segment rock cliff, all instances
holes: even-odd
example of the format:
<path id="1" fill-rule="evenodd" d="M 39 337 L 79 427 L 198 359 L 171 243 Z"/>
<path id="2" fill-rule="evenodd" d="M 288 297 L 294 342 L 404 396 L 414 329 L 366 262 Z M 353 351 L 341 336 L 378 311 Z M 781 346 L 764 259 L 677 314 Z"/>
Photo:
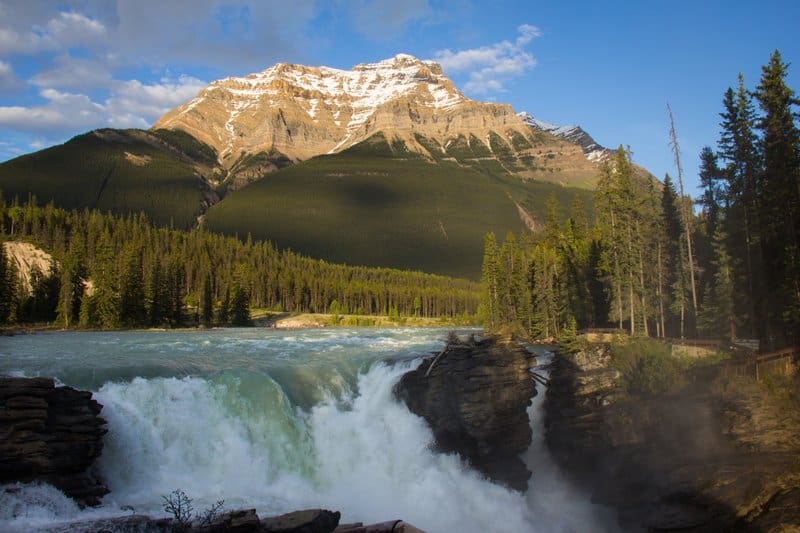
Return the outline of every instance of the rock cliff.
<path id="1" fill-rule="evenodd" d="M 0 377 L 0 469 L 0 483 L 44 481 L 58 488 L 81 504 L 96 505 L 109 490 L 88 471 L 102 450 L 105 420 L 99 416 L 102 406 L 91 397 L 91 393 L 76 390 L 69 387 L 55 387 L 54 380 L 47 378 L 26 378 Z"/>
<path id="2" fill-rule="evenodd" d="M 514 344 L 492 337 L 480 341 L 470 340 L 464 343 L 451 335 L 446 347 L 436 358 L 428 358 L 415 370 L 405 374 L 396 387 L 395 394 L 406 403 L 411 411 L 423 417 L 432 428 L 438 448 L 445 452 L 456 452 L 476 469 L 492 479 L 519 491 L 525 491 L 530 473 L 519 457 L 528 447 L 531 441 L 531 429 L 526 409 L 537 390 L 529 373 L 530 357 L 525 350 Z"/>
<path id="3" fill-rule="evenodd" d="M 633 531 L 788 531 L 800 527 L 800 419 L 797 408 L 789 409 L 763 386 L 748 378 L 727 375 L 722 366 L 693 371 L 684 385 L 669 393 L 654 395 L 629 394 L 623 385 L 620 373 L 612 367 L 609 346 L 600 344 L 574 354 L 561 354 L 554 363 L 546 403 L 546 442 L 557 461 L 578 480 L 590 488 L 594 502 L 616 507 L 622 528 Z"/>

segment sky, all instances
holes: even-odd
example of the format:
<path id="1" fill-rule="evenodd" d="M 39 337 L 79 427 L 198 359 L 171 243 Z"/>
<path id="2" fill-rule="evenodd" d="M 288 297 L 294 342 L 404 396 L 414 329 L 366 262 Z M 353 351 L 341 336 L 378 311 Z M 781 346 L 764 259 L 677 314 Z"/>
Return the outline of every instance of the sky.
<path id="1" fill-rule="evenodd" d="M 671 105 L 676 123 L 687 193 L 697 196 L 698 155 L 702 147 L 718 142 L 722 94 L 743 73 L 748 88 L 756 88 L 762 67 L 776 48 L 790 65 L 787 83 L 800 91 L 800 38 L 796 37 L 800 8 L 798 0 L 675 0 L 573 1 L 381 0 L 0 0 L 0 161 L 66 141 L 73 136 L 98 127 L 147 128 L 166 111 L 191 99 L 209 81 L 261 71 L 280 61 L 345 69 L 404 53 L 438 61 L 463 94 L 477 100 L 511 104 L 516 111 L 527 111 L 537 118 L 560 125 L 579 124 L 603 146 L 630 146 L 634 161 L 658 176 L 676 173 L 668 137 L 667 102 Z"/>

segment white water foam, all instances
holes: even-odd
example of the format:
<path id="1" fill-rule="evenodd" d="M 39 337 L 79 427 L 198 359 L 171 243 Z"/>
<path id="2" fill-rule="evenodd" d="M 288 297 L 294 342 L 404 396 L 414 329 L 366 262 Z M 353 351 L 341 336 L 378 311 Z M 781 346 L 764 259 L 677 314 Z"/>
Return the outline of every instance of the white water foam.
<path id="1" fill-rule="evenodd" d="M 598 524 L 603 518 L 592 505 L 560 477 L 541 439 L 541 391 L 531 411 L 535 440 L 526 459 L 534 473 L 527 496 L 493 484 L 468 468 L 455 456 L 432 452 L 433 434 L 424 421 L 394 399 L 391 389 L 403 373 L 416 366 L 419 360 L 389 364 L 378 362 L 350 367 L 311 364 L 330 357 L 324 347 L 333 344 L 375 344 L 375 335 L 344 339 L 340 337 L 310 342 L 316 355 L 264 372 L 264 365 L 252 371 L 246 365 L 258 365 L 258 354 L 246 355 L 242 367 L 205 376 L 136 378 L 105 383 L 96 394 L 109 427 L 104 452 L 96 466 L 112 492 L 104 498 L 101 508 L 81 511 L 61 493 L 46 485 L 0 486 L 0 531 L 28 531 L 72 521 L 129 514 L 129 506 L 139 513 L 163 516 L 162 497 L 179 488 L 193 498 L 196 512 L 223 498 L 228 509 L 254 506 L 262 517 L 313 506 L 342 511 L 342 521 L 378 522 L 400 518 L 431 533 L 457 531 L 602 531 Z M 396 353 L 391 345 L 404 342 L 388 337 L 377 342 L 387 354 Z M 280 342 L 303 344 L 302 336 Z"/>
<path id="2" fill-rule="evenodd" d="M 228 507 L 254 506 L 263 514 L 281 513 L 304 507 L 324 507 L 340 510 L 345 521 L 377 522 L 399 517 L 429 531 L 519 531 L 530 528 L 525 497 L 486 481 L 465 466 L 456 456 L 431 452 L 432 433 L 422 420 L 393 399 L 391 388 L 400 375 L 412 367 L 408 363 L 392 367 L 378 363 L 358 379 L 359 394 L 343 402 L 333 396 L 307 413 L 292 410 L 276 383 L 236 406 L 231 399 L 242 396 L 241 390 L 195 378 L 161 378 L 106 385 L 98 394 L 111 431 L 99 466 L 113 493 L 106 498 L 116 506 L 128 504 L 141 511 L 159 514 L 162 496 L 180 487 L 195 499 L 195 508 L 201 508 L 223 497 Z M 268 405 L 283 404 L 262 417 L 257 411 Z"/>

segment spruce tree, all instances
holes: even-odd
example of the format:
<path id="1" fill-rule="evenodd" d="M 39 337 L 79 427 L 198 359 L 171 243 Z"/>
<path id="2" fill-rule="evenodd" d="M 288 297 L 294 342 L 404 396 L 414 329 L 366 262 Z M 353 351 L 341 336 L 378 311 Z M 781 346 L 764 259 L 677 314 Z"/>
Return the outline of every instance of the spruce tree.
<path id="1" fill-rule="evenodd" d="M 758 189 L 761 199 L 761 207 L 759 211 L 760 239 L 766 285 L 765 295 L 767 315 L 766 326 L 762 340 L 767 346 L 775 348 L 782 344 L 800 341 L 800 230 L 800 135 L 795 120 L 797 115 L 794 108 L 800 103 L 785 81 L 788 65 L 783 62 L 780 52 L 776 50 L 772 55 L 769 63 L 762 68 L 762 77 L 755 94 L 763 114 L 757 125 L 762 132 L 761 149 L 763 156 L 763 168 L 758 181 Z"/>
<path id="2" fill-rule="evenodd" d="M 485 235 L 484 242 L 484 251 L 481 282 L 483 288 L 484 294 L 483 300 L 486 314 L 486 326 L 491 331 L 500 326 L 499 305 L 499 276 L 498 255 L 499 253 L 495 236 L 493 232 L 489 232 Z"/>
<path id="3" fill-rule="evenodd" d="M 201 309 L 201 322 L 204 327 L 211 327 L 213 318 L 213 292 L 210 273 L 205 275 L 202 288 Z"/>
<path id="4" fill-rule="evenodd" d="M 724 233 L 722 226 L 718 225 L 713 241 L 714 258 L 713 262 L 715 273 L 709 289 L 705 292 L 704 304 L 698 320 L 698 327 L 704 335 L 712 337 L 724 337 L 730 339 L 736 338 L 737 320 L 735 314 L 735 293 L 731 258 L 727 250 L 727 237 Z"/>
<path id="5" fill-rule="evenodd" d="M 120 282 L 120 314 L 121 322 L 128 327 L 134 327 L 144 325 L 146 314 L 145 290 L 143 274 L 142 251 L 134 246 L 130 246 L 124 254 L 124 269 Z"/>
<path id="6" fill-rule="evenodd" d="M 759 232 L 760 197 L 757 183 L 761 165 L 757 136 L 754 129 L 756 118 L 751 96 L 745 87 L 743 75 L 739 73 L 737 91 L 730 88 L 725 92 L 723 100 L 724 111 L 720 115 L 722 119 L 720 139 L 718 143 L 718 157 L 724 164 L 721 170 L 725 179 L 725 203 L 724 230 L 728 237 L 728 250 L 732 260 L 732 269 L 736 293 L 740 296 L 737 305 L 737 315 L 744 318 L 746 334 L 763 338 L 766 313 L 764 295 L 764 284 Z"/>
<path id="7" fill-rule="evenodd" d="M 14 305 L 16 299 L 14 278 L 16 274 L 15 270 L 7 255 L 4 243 L 0 240 L 0 324 L 5 324 L 9 322 L 13 315 Z"/>

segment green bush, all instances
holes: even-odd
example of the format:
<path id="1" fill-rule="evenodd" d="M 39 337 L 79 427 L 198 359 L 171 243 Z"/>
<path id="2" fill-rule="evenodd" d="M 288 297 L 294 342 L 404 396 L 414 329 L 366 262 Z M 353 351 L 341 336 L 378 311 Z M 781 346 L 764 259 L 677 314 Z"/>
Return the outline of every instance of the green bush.
<path id="1" fill-rule="evenodd" d="M 627 339 L 612 343 L 612 365 L 622 373 L 628 390 L 633 393 L 650 394 L 666 393 L 676 389 L 684 383 L 684 372 L 687 366 L 683 359 L 672 356 L 669 344 L 647 339 Z"/>

